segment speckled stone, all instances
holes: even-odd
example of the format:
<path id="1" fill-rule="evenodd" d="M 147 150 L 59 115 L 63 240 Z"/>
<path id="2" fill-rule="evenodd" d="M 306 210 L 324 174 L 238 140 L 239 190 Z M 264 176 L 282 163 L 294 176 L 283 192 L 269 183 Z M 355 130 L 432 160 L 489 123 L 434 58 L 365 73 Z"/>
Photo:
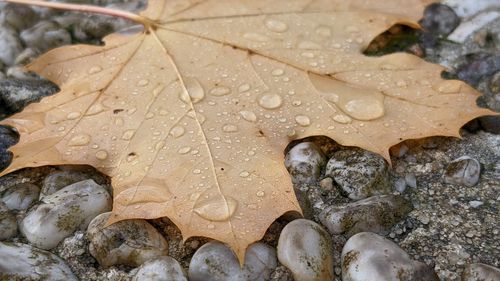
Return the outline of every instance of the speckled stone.
<path id="1" fill-rule="evenodd" d="M 40 189 L 39 187 L 33 184 L 27 183 L 20 183 L 22 184 L 15 185 L 6 190 L 1 196 L 0 199 L 2 201 L 6 204 L 9 209 L 18 211 L 25 210 L 38 200 Z"/>
<path id="2" fill-rule="evenodd" d="M 409 255 L 393 242 L 374 233 L 366 232 L 361 232 L 351 237 L 344 246 L 342 253 L 342 280 L 345 281 L 433 281 L 440 281 L 432 268 L 420 262 L 412 260 Z"/>
<path id="3" fill-rule="evenodd" d="M 323 229 L 320 225 L 312 221 L 304 219 L 298 219 L 287 224 L 280 234 L 277 253 L 279 261 L 291 271 L 294 277 L 295 281 L 329 281 L 333 278 L 333 274 L 332 242 L 330 236 L 327 231 Z"/>
<path id="4" fill-rule="evenodd" d="M 212 241 L 200 247 L 192 257 L 189 267 L 189 281 L 267 281 L 272 272 L 277 267 L 276 251 L 268 245 L 261 243 L 255 243 L 249 246 L 246 252 L 243 267 L 240 267 L 240 264 L 236 256 L 230 248 L 220 242 Z"/>
<path id="5" fill-rule="evenodd" d="M 292 147 L 285 157 L 285 165 L 291 175 L 293 183 L 312 183 L 318 180 L 322 168 L 325 164 L 326 160 L 324 155 L 320 148 L 314 142 L 303 142 Z"/>
<path id="6" fill-rule="evenodd" d="M 109 267 L 115 265 L 141 266 L 145 261 L 158 257 L 168 255 L 168 244 L 164 237 L 150 224 L 146 221 L 140 219 L 120 221 L 109 226 L 105 227 L 111 213 L 103 213 L 95 218 L 88 227 L 87 232 L 87 236 L 90 242 L 89 250 L 92 255 L 99 263 L 102 267 Z"/>
<path id="7" fill-rule="evenodd" d="M 462 275 L 462 281 L 496 281 L 500 280 L 500 269 L 489 265 L 478 263 L 467 265 Z"/>

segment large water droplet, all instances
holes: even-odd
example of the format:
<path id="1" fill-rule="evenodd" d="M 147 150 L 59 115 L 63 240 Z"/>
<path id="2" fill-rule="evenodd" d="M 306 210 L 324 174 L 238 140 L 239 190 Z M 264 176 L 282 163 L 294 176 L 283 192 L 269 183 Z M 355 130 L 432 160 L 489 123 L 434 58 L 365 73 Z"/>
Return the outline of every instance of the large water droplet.
<path id="1" fill-rule="evenodd" d="M 238 202 L 234 199 L 228 196 L 215 196 L 211 198 L 197 202 L 194 207 L 194 212 L 201 217 L 211 221 L 225 221 L 231 218 L 237 208 Z"/>
<path id="2" fill-rule="evenodd" d="M 266 42 L 270 40 L 270 38 L 262 34 L 258 33 L 245 33 L 243 36 L 244 38 L 252 41 L 261 42 Z"/>
<path id="3" fill-rule="evenodd" d="M 184 135 L 185 131 L 185 128 L 181 126 L 176 126 L 171 129 L 170 134 L 171 135 L 176 138 L 180 137 L 180 136 Z"/>
<path id="4" fill-rule="evenodd" d="M 210 94 L 216 96 L 224 96 L 230 94 L 231 92 L 230 88 L 223 86 L 219 86 L 210 90 Z"/>
<path id="5" fill-rule="evenodd" d="M 90 143 L 91 137 L 87 134 L 79 134 L 70 139 L 68 143 L 69 146 L 82 146 L 87 145 Z"/>
<path id="6" fill-rule="evenodd" d="M 108 158 L 108 152 L 104 150 L 101 150 L 96 152 L 95 157 L 100 160 L 104 160 Z"/>
<path id="7" fill-rule="evenodd" d="M 259 197 L 264 197 L 265 196 L 265 192 L 263 191 L 259 191 L 255 194 Z"/>
<path id="8" fill-rule="evenodd" d="M 99 72 L 102 71 L 102 67 L 98 66 L 94 66 L 92 67 L 88 70 L 89 75 L 90 74 L 94 74 Z"/>
<path id="9" fill-rule="evenodd" d="M 295 121 L 301 126 L 306 127 L 310 125 L 311 123 L 310 118 L 308 116 L 302 115 L 298 115 L 295 117 Z"/>
<path id="10" fill-rule="evenodd" d="M 131 140 L 135 133 L 135 131 L 133 130 L 128 130 L 124 132 L 122 136 L 122 140 Z"/>
<path id="11" fill-rule="evenodd" d="M 149 84 L 149 80 L 145 79 L 141 79 L 143 80 L 139 80 L 137 84 L 138 87 L 143 87 L 148 85 Z"/>
<path id="12" fill-rule="evenodd" d="M 443 81 L 434 85 L 433 86 L 432 88 L 437 91 L 444 94 L 448 94 L 455 93 L 459 92 L 461 88 L 462 82 L 457 80 L 446 80 L 444 81 Z"/>
<path id="13" fill-rule="evenodd" d="M 189 96 L 191 97 L 191 102 L 196 103 L 200 101 L 204 98 L 205 94 L 205 92 L 203 88 L 197 79 L 188 77 L 184 79 L 185 86 Z"/>
<path id="14" fill-rule="evenodd" d="M 312 83 L 319 92 L 321 92 L 323 98 L 328 101 L 335 103 L 343 112 L 353 118 L 364 121 L 377 119 L 383 116 L 385 112 L 384 103 L 384 96 L 380 92 L 349 86 L 339 81 L 324 76 L 313 74 L 309 74 L 309 77 Z M 345 118 L 337 117 L 337 121 L 334 116 L 334 120 L 341 123 L 348 123 L 352 120 L 345 120 Z"/>
<path id="15" fill-rule="evenodd" d="M 287 31 L 288 27 L 289 26 L 285 23 L 281 21 L 273 19 L 267 19 L 265 22 L 265 26 L 270 30 L 274 32 L 281 33 Z"/>
<path id="16" fill-rule="evenodd" d="M 243 118 L 245 120 L 251 122 L 256 122 L 257 118 L 257 117 L 254 112 L 250 111 L 241 111 L 240 114 Z"/>
<path id="17" fill-rule="evenodd" d="M 231 124 L 227 124 L 223 126 L 222 129 L 225 132 L 236 132 L 238 131 L 238 127 L 235 125 Z"/>
<path id="18" fill-rule="evenodd" d="M 275 109 L 281 106 L 282 104 L 282 97 L 276 94 L 267 94 L 262 96 L 258 99 L 258 104 L 262 107 L 266 109 Z"/>

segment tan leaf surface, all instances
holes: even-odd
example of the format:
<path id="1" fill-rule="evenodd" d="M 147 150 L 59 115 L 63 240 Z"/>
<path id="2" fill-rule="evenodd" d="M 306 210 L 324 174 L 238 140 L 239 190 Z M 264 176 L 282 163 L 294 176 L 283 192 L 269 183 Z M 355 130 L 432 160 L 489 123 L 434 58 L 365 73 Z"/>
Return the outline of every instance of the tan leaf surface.
<path id="1" fill-rule="evenodd" d="M 397 22 L 413 26 L 422 13 L 425 1 L 415 0 L 370 1 L 284 0 L 181 0 L 152 1 L 143 15 L 159 23 L 157 27 L 133 36 L 115 35 L 107 36 L 104 47 L 78 45 L 56 49 L 42 56 L 28 68 L 60 85 L 61 92 L 29 107 L 1 123 L 17 127 L 22 139 L 12 150 L 15 156 L 12 165 L 1 175 L 26 167 L 66 164 L 89 164 L 112 177 L 114 190 L 113 222 L 124 219 L 169 217 L 180 229 L 185 239 L 195 235 L 209 237 L 228 243 L 241 259 L 248 244 L 260 239 L 273 221 L 287 211 L 300 211 L 289 176 L 283 164 L 285 146 L 292 140 L 314 135 L 327 135 L 342 144 L 361 147 L 389 158 L 387 149 L 403 140 L 435 135 L 458 136 L 458 128 L 471 119 L 491 112 L 474 106 L 478 93 L 462 82 L 440 79 L 442 68 L 408 54 L 396 54 L 375 58 L 362 55 L 362 51 L 372 39 Z"/>

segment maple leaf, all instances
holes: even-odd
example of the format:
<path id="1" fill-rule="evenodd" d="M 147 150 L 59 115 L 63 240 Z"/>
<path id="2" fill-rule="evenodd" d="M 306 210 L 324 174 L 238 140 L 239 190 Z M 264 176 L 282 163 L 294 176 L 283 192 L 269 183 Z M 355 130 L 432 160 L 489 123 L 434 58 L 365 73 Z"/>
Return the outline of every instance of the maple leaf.
<path id="1" fill-rule="evenodd" d="M 69 46 L 50 51 L 27 67 L 61 86 L 61 92 L 32 105 L 1 123 L 16 127 L 21 135 L 20 142 L 12 148 L 14 162 L 1 175 L 26 167 L 69 164 L 88 164 L 111 176 L 114 190 L 113 214 L 110 223 L 125 219 L 169 217 L 180 229 L 185 239 L 194 236 L 209 237 L 229 244 L 241 259 L 248 245 L 262 237 L 268 227 L 276 218 L 289 211 L 301 212 L 285 167 L 283 151 L 289 141 L 315 135 L 327 135 L 342 145 L 357 146 L 380 154 L 389 160 L 388 149 L 403 140 L 437 135 L 459 136 L 458 130 L 467 121 L 492 112 L 475 107 L 477 92 L 463 82 L 439 78 L 443 68 L 408 54 L 398 53 L 380 57 L 367 57 L 361 53 L 375 37 L 397 23 L 418 27 L 416 21 L 429 1 L 411 0 L 372 1 L 290 0 L 211 0 L 199 1 L 177 0 L 167 1 L 153 0 L 140 16 L 146 24 L 144 32 L 131 36 L 113 34 L 105 38 L 105 46 Z"/>

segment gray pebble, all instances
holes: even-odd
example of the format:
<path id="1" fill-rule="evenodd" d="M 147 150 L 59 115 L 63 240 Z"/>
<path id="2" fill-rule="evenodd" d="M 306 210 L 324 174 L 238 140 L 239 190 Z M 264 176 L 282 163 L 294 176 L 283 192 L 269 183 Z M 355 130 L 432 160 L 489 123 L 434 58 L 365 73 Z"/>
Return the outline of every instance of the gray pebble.
<path id="1" fill-rule="evenodd" d="M 15 215 L 11 212 L 3 202 L 0 202 L 0 240 L 5 240 L 9 239 L 13 237 L 17 234 L 17 223 Z"/>
<path id="2" fill-rule="evenodd" d="M 326 161 L 324 154 L 316 144 L 312 142 L 303 142 L 296 145 L 286 154 L 285 161 L 285 165 L 292 177 L 292 181 L 295 183 L 312 183 L 318 180 L 322 168 Z"/>
<path id="3" fill-rule="evenodd" d="M 39 22 L 31 28 L 23 30 L 20 34 L 20 36 L 25 45 L 38 51 L 43 52 L 56 47 L 69 44 L 71 43 L 71 36 L 66 30 L 61 28 L 57 22 L 53 21 L 45 21 L 47 20 Z"/>
<path id="4" fill-rule="evenodd" d="M 323 229 L 320 225 L 312 221 L 304 219 L 298 219 L 287 224 L 280 234 L 277 253 L 279 261 L 284 265 L 292 272 L 295 281 L 328 281 L 332 280 L 334 273 L 332 246 L 331 238 L 328 232 Z"/>
<path id="5" fill-rule="evenodd" d="M 329 161 L 326 168 L 326 176 L 332 177 L 337 184 L 347 193 L 349 198 L 354 200 L 358 200 L 375 195 L 387 194 L 391 194 L 391 187 L 388 176 L 388 166 L 383 158 L 373 153 L 359 149 L 350 149 L 336 152 Z"/>
<path id="6" fill-rule="evenodd" d="M 381 196 L 376 196 L 350 203 L 331 206 L 327 207 L 319 216 L 321 223 L 329 229 L 330 233 L 335 234 L 344 234 L 351 236 L 360 232 L 367 231 L 387 234 L 392 226 L 403 219 L 412 209 L 410 202 L 406 200 L 401 196 L 397 195 L 383 195 Z"/>
<path id="7" fill-rule="evenodd" d="M 481 168 L 480 163 L 475 159 L 471 157 L 467 156 L 463 156 L 454 160 L 449 163 L 444 174 L 444 179 L 446 183 L 463 185 L 471 187 L 477 184 L 479 180 L 480 176 Z"/>
<path id="8" fill-rule="evenodd" d="M 105 189 L 91 180 L 86 180 L 68 186 L 48 196 L 44 197 L 41 204 L 32 209 L 20 224 L 20 229 L 24 236 L 34 245 L 43 249 L 51 249 L 58 245 L 61 240 L 70 235 L 75 231 L 79 229 L 85 229 L 94 217 L 104 212 L 111 210 L 112 202 L 111 197 Z"/>
<path id="9" fill-rule="evenodd" d="M 440 281 L 432 268 L 420 262 L 412 260 L 409 255 L 393 242 L 376 234 L 368 232 L 362 232 L 351 237 L 344 246 L 342 253 L 342 281 L 401 281 L 405 280 L 432 281 Z"/>
<path id="10" fill-rule="evenodd" d="M 417 188 L 417 182 L 416 178 L 414 174 L 407 174 L 406 173 L 405 178 L 406 185 L 412 188 Z"/>
<path id="11" fill-rule="evenodd" d="M 467 265 L 462 275 L 462 281 L 496 281 L 500 280 L 500 269 L 489 265 L 478 263 Z"/>
<path id="12" fill-rule="evenodd" d="M 6 24 L 14 28 L 18 31 L 20 31 L 27 28 L 36 22 L 39 18 L 38 16 L 29 5 L 13 4 L 9 3 L 0 9 L 0 24 Z"/>
<path id="13" fill-rule="evenodd" d="M 16 243 L 4 243 L 0 242 L 0 280 L 39 280 L 62 281 L 76 281 L 78 280 L 69 267 L 62 259 L 47 251 L 41 250 L 26 244 Z"/>
<path id="14" fill-rule="evenodd" d="M 395 180 L 394 184 L 395 190 L 401 193 L 403 193 L 406 189 L 406 183 L 405 179 L 401 178 L 399 178 Z"/>
<path id="15" fill-rule="evenodd" d="M 5 25 L 0 25 L 0 62 L 8 66 L 13 65 L 16 57 L 23 49 L 22 45 L 19 39 L 15 30 Z"/>
<path id="16" fill-rule="evenodd" d="M 277 266 L 276 251 L 268 245 L 261 243 L 254 243 L 248 247 L 245 256 L 244 266 L 240 268 L 240 264 L 236 256 L 230 248 L 220 242 L 212 241 L 200 247 L 192 257 L 189 267 L 189 281 L 264 281 L 268 280 L 272 272 Z"/>
<path id="17" fill-rule="evenodd" d="M 10 210 L 16 210 L 18 211 L 25 210 L 35 202 L 38 200 L 40 189 L 38 186 L 28 183 L 23 183 L 21 184 L 15 185 L 6 190 L 2 195 L 0 200 L 4 202 Z"/>
<path id="18" fill-rule="evenodd" d="M 47 176 L 44 179 L 41 190 L 40 195 L 40 199 L 41 199 L 48 195 L 52 194 L 65 187 L 72 184 L 89 179 L 90 175 L 87 173 L 75 170 L 64 170 L 62 171 L 56 171 L 52 172 Z M 94 181 L 97 181 L 97 179 L 93 178 Z"/>
<path id="19" fill-rule="evenodd" d="M 426 7 L 422 21 L 420 23 L 425 30 L 431 33 L 439 35 L 445 36 L 449 34 L 459 25 L 460 21 L 459 17 L 457 15 L 453 10 L 453 9 L 446 5 L 438 3 L 434 3 Z"/>
<path id="20" fill-rule="evenodd" d="M 164 237 L 150 224 L 147 221 L 138 219 L 121 221 L 115 223 L 109 226 L 105 227 L 111 213 L 105 213 L 96 217 L 89 225 L 87 231 L 87 236 L 90 242 L 89 249 L 92 256 L 104 267 L 109 267 L 115 265 L 141 266 L 145 261 L 158 257 L 168 255 L 168 244 Z"/>
<path id="21" fill-rule="evenodd" d="M 146 262 L 140 266 L 137 272 L 132 279 L 132 281 L 187 281 L 186 275 L 183 269 L 178 262 L 178 261 L 168 256 L 162 256 Z"/>

